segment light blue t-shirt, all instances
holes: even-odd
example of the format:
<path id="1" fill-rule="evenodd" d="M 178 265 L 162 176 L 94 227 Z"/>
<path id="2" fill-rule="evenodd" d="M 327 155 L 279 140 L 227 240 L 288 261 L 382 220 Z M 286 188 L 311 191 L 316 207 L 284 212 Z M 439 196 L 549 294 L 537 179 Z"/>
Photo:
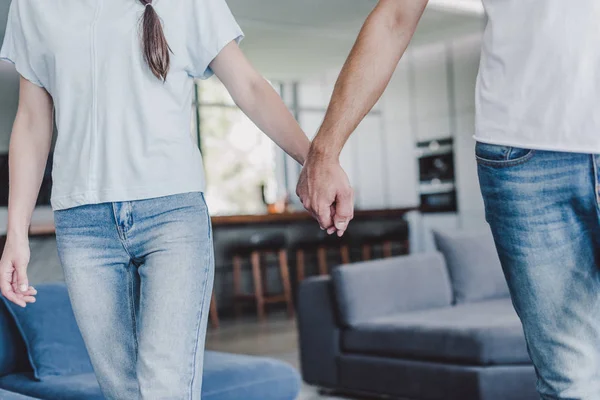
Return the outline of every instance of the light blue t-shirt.
<path id="1" fill-rule="evenodd" d="M 212 75 L 209 64 L 227 44 L 234 40 L 241 41 L 243 34 L 224 0 L 154 0 L 155 8 L 163 23 L 164 32 L 172 52 L 170 70 L 166 82 L 157 79 L 151 72 L 144 59 L 140 39 L 141 20 L 145 7 L 137 0 L 12 0 L 6 34 L 0 57 L 12 62 L 23 77 L 47 90 L 54 100 L 58 133 L 54 156 L 52 206 L 56 210 L 95 203 L 138 200 L 194 191 L 204 191 L 204 176 L 201 155 L 190 134 L 194 77 L 206 79 Z"/>

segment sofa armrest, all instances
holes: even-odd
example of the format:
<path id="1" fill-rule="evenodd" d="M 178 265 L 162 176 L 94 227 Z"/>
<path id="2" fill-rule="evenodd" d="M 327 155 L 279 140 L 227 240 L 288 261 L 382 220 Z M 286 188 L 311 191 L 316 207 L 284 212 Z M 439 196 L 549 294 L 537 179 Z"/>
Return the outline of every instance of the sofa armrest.
<path id="1" fill-rule="evenodd" d="M 299 286 L 298 303 L 298 320 L 301 368 L 304 381 L 311 384 L 327 388 L 337 387 L 338 381 L 338 368 L 337 359 L 340 352 L 340 331 L 337 319 L 335 302 L 332 283 L 329 277 L 308 278 Z"/>

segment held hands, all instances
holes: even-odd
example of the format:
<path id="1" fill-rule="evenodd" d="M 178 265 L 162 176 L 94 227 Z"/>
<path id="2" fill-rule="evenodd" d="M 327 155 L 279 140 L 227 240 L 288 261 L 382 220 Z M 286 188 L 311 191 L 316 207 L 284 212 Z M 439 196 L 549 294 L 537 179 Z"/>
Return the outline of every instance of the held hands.
<path id="1" fill-rule="evenodd" d="M 327 157 L 311 149 L 300 176 L 296 192 L 305 208 L 311 213 L 319 223 L 322 229 L 327 230 L 328 235 L 337 231 L 337 235 L 342 237 L 354 215 L 353 192 L 346 174 L 341 167 L 337 158 Z"/>
<path id="2" fill-rule="evenodd" d="M 21 241 L 17 240 L 13 240 L 9 237 L 7 240 L 2 257 L 0 261 L 0 289 L 2 294 L 5 298 L 22 307 L 26 307 L 27 303 L 34 303 L 37 292 L 32 286 L 29 286 L 26 272 L 30 256 L 29 244 L 27 239 Z"/>

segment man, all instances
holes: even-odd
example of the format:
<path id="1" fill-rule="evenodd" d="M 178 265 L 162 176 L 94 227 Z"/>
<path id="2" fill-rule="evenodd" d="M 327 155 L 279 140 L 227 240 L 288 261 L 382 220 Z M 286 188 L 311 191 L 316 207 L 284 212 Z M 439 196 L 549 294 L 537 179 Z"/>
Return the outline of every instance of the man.
<path id="1" fill-rule="evenodd" d="M 600 234 L 600 22 L 600 2 L 596 0 L 483 0 L 488 14 L 476 95 L 476 151 L 480 184 L 486 208 L 486 218 L 491 227 L 516 310 L 522 322 L 530 354 L 538 376 L 538 391 L 544 400 L 600 400 Z M 306 208 L 314 214 L 323 229 L 342 236 L 352 218 L 352 191 L 338 160 L 340 152 L 349 136 L 381 96 L 410 40 L 428 0 L 380 0 L 366 22 L 338 80 L 325 120 L 313 143 L 296 191 Z"/>

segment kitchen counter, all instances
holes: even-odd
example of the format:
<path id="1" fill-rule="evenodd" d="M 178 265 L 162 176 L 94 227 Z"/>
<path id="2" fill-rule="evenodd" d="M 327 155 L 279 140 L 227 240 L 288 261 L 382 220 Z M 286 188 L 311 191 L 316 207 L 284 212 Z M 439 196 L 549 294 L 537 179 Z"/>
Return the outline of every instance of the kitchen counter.
<path id="1" fill-rule="evenodd" d="M 250 225 L 273 225 L 312 221 L 313 217 L 307 212 L 303 211 L 292 212 L 277 214 L 235 215 L 229 216 L 215 216 L 211 217 L 214 228 L 229 226 Z M 51 211 L 47 210 L 40 210 L 41 212 L 36 211 L 30 229 L 30 234 L 34 236 L 41 235 L 49 235 L 54 234 L 55 230 Z M 401 218 L 408 212 L 416 210 L 418 208 L 403 208 L 399 209 L 363 210 L 356 210 L 354 220 L 364 220 L 382 218 Z"/>

